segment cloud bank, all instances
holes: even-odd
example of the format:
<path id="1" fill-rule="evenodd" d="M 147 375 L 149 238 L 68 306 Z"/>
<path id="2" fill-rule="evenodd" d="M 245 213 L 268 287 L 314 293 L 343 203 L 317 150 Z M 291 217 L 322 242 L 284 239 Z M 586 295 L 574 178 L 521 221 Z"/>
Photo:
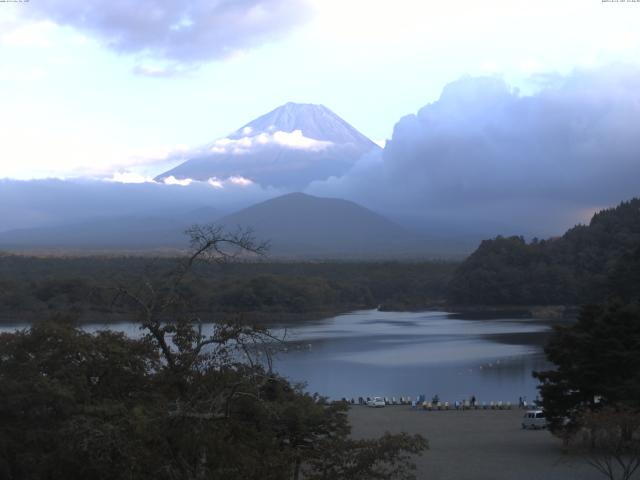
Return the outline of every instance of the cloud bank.
<path id="1" fill-rule="evenodd" d="M 179 216 L 204 207 L 210 207 L 221 213 L 227 213 L 287 192 L 260 187 L 240 177 L 223 180 L 212 179 L 208 182 L 190 181 L 188 185 L 158 183 L 153 181 L 133 183 L 122 183 L 123 178 L 118 181 L 92 180 L 59 180 L 55 179 L 24 181 L 0 179 L 0 232 L 22 228 L 69 224 L 87 219 L 127 216 Z"/>
<path id="2" fill-rule="evenodd" d="M 110 48 L 119 52 L 139 55 L 144 58 L 168 61 L 178 65 L 191 64 L 228 57 L 234 53 L 278 38 L 310 17 L 310 7 L 306 1 L 288 0 L 184 0 L 177 1 L 157 0 L 39 0 L 29 4 L 24 13 L 40 19 L 46 19 L 63 26 L 69 26 L 85 34 L 99 39 Z M 138 67 L 138 73 L 161 76 L 167 71 L 163 68 Z M 176 70 L 175 65 L 169 70 Z"/>
<path id="3" fill-rule="evenodd" d="M 210 146 L 206 149 L 211 153 L 241 155 L 255 152 L 255 149 L 268 146 L 278 146 L 295 150 L 299 150 L 316 152 L 321 151 L 333 146 L 333 142 L 314 139 L 304 136 L 301 130 L 295 130 L 291 132 L 282 131 L 264 132 L 254 135 L 249 135 L 251 131 L 250 127 L 245 127 L 247 135 L 239 138 L 224 138 L 217 140 Z"/>
<path id="4" fill-rule="evenodd" d="M 511 230 L 544 235 L 556 234 L 580 220 L 585 220 L 594 210 L 640 194 L 640 69 L 616 66 L 601 70 L 577 71 L 565 77 L 548 76 L 542 88 L 534 95 L 524 96 L 497 77 L 463 78 L 446 86 L 438 101 L 425 106 L 417 114 L 404 117 L 396 124 L 391 138 L 379 158 L 365 158 L 347 175 L 324 182 L 315 182 L 307 190 L 311 193 L 351 198 L 384 212 L 402 212 L 406 216 L 444 220 L 460 224 L 467 222 L 494 222 L 515 227 Z"/>

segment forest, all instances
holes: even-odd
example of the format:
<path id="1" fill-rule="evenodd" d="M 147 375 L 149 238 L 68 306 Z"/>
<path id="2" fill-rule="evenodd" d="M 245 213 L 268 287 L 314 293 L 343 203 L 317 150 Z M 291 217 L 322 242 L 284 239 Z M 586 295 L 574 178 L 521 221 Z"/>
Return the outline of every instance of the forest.
<path id="1" fill-rule="evenodd" d="M 276 321 L 280 319 L 314 317 L 362 308 L 415 309 L 441 305 L 446 297 L 446 287 L 457 264 L 452 262 L 304 262 L 290 263 L 269 261 L 268 256 L 261 261 L 217 263 L 205 263 L 194 266 L 193 273 L 181 287 L 185 298 L 189 298 L 191 308 L 203 317 L 241 314 L 253 320 Z M 0 318 L 3 323 L 40 320 L 54 313 L 72 314 L 80 321 L 117 321 L 126 315 L 125 311 L 112 305 L 114 288 L 152 278 L 167 276 L 179 263 L 179 259 L 169 258 L 121 257 L 38 257 L 3 255 L 0 259 Z"/>
<path id="2" fill-rule="evenodd" d="M 612 294 L 612 284 L 620 285 L 623 290 L 632 286 L 623 287 L 630 279 L 633 270 L 629 268 L 630 262 L 637 261 L 640 242 L 640 199 L 636 198 L 595 214 L 588 225 L 579 225 L 569 230 L 562 237 L 527 242 L 523 237 L 501 237 L 483 241 L 477 250 L 457 268 L 448 286 L 447 301 L 453 305 L 576 305 L 602 302 Z"/>

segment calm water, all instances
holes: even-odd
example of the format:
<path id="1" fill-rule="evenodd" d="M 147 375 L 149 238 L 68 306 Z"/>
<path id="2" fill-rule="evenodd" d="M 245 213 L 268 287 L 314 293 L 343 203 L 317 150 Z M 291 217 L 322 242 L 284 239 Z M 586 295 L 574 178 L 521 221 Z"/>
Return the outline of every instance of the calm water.
<path id="1" fill-rule="evenodd" d="M 305 381 L 310 391 L 316 391 L 334 398 L 366 396 L 415 396 L 425 394 L 430 398 L 436 393 L 444 400 L 461 400 L 474 395 L 481 401 L 517 401 L 521 395 L 532 401 L 536 395 L 536 382 L 531 375 L 532 370 L 548 368 L 542 349 L 544 334 L 550 327 L 539 322 L 515 319 L 465 320 L 444 312 L 383 312 L 368 310 L 335 317 L 287 330 L 287 338 L 291 342 L 286 353 L 277 354 L 274 368 L 293 381 Z"/>
<path id="2" fill-rule="evenodd" d="M 545 333 L 550 328 L 541 322 L 513 319 L 468 320 L 443 312 L 382 312 L 367 309 L 302 325 L 283 325 L 275 330 L 275 334 L 286 334 L 286 350 L 275 354 L 274 368 L 293 382 L 306 382 L 307 389 L 333 398 L 367 396 L 415 396 L 425 394 L 430 398 L 435 394 L 451 402 L 475 396 L 481 401 L 516 401 L 521 395 L 532 401 L 536 395 L 536 382 L 531 375 L 532 370 L 548 368 L 541 348 Z M 137 324 L 124 323 L 115 325 L 89 325 L 85 327 L 88 331 L 110 328 L 124 332 L 133 337 L 141 334 Z M 28 327 L 23 324 L 0 326 L 0 332 Z"/>

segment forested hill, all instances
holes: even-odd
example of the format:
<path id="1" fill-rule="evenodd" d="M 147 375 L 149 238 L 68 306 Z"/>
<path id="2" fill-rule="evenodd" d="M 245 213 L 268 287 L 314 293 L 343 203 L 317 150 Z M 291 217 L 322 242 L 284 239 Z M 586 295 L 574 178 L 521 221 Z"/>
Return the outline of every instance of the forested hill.
<path id="1" fill-rule="evenodd" d="M 635 288 L 640 289 L 640 283 L 629 284 L 637 275 L 629 270 L 630 265 L 637 265 L 640 252 L 640 198 L 635 198 L 614 208 L 601 211 L 595 214 L 588 225 L 579 225 L 566 232 L 562 237 L 546 240 L 534 240 L 528 244 L 522 237 L 498 237 L 492 240 L 485 240 L 473 254 L 458 267 L 449 285 L 448 301 L 454 304 L 494 305 L 579 304 L 598 302 L 613 294 L 619 296 L 632 295 Z"/>
<path id="2" fill-rule="evenodd" d="M 403 262 L 264 262 L 201 263 L 194 267 L 191 278 L 183 284 L 181 291 L 189 301 L 190 313 L 204 319 L 220 318 L 241 313 L 249 318 L 278 321 L 290 315 L 296 320 L 308 317 L 325 317 L 337 312 L 381 306 L 386 309 L 417 309 L 444 303 L 446 288 L 457 263 L 435 261 Z M 114 287 L 120 285 L 135 286 L 152 279 L 161 280 L 174 272 L 180 259 L 173 258 L 123 257 L 33 257 L 14 255 L 3 255 L 0 251 L 0 324 L 44 320 L 56 314 L 69 314 L 82 322 L 103 322 L 132 320 L 113 306 Z"/>

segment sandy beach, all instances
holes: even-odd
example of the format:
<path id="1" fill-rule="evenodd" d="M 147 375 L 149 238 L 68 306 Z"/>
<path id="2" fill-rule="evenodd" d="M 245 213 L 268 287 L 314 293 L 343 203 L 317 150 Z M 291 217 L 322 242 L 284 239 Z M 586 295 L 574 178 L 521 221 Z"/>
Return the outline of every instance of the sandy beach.
<path id="1" fill-rule="evenodd" d="M 353 437 L 366 438 L 380 435 L 387 431 L 393 433 L 405 432 L 423 434 L 429 441 L 430 449 L 417 459 L 417 478 L 432 480 L 595 480 L 603 477 L 578 456 L 562 453 L 559 440 L 545 430 L 532 431 L 521 429 L 522 410 L 505 410 L 429 411 L 415 410 L 408 406 L 393 406 L 381 408 L 353 406 L 349 414 L 353 429 Z"/>

